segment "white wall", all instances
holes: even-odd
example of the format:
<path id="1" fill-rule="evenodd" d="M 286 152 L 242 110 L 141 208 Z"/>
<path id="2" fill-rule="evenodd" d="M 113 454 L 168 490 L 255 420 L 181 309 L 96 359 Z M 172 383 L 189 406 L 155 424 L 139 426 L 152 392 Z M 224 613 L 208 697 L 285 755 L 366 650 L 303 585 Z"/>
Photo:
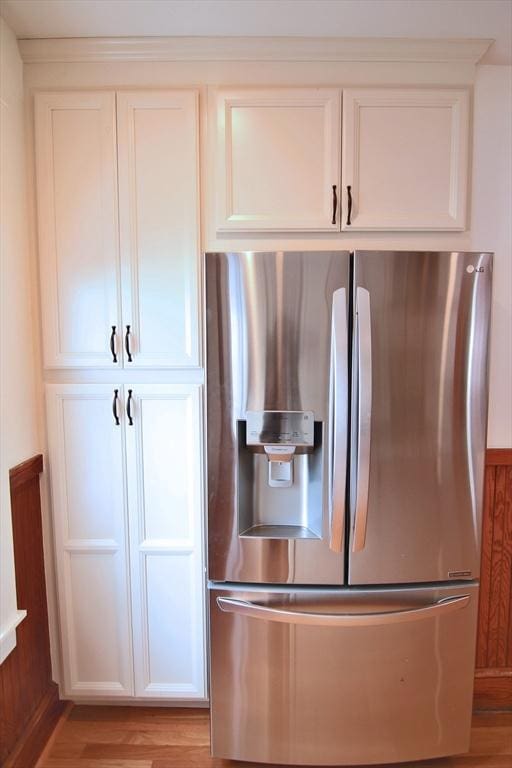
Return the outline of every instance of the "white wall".
<path id="1" fill-rule="evenodd" d="M 0 258 L 1 306 L 0 329 L 0 639 L 0 664 L 16 643 L 15 625 L 24 617 L 17 607 L 16 599 L 9 484 L 9 469 L 39 452 L 34 352 L 32 338 L 31 283 L 28 238 L 25 143 L 24 138 L 23 71 L 15 35 L 0 17 L 0 96 L 1 108 L 0 131 Z"/>
<path id="2" fill-rule="evenodd" d="M 488 432 L 488 446 L 498 448 L 512 448 L 512 66 L 482 66 L 477 69 L 475 88 L 474 139 L 472 217 L 472 248 L 495 251 L 491 337 L 490 394 Z"/>

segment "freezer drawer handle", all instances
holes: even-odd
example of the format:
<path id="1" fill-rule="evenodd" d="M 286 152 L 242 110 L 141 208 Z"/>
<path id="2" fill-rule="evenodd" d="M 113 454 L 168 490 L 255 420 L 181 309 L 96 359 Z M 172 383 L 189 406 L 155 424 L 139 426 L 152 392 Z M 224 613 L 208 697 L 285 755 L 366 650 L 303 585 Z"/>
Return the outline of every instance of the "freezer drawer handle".
<path id="1" fill-rule="evenodd" d="M 343 548 L 343 539 L 345 515 L 346 476 L 347 454 L 347 429 L 348 415 L 347 411 L 348 391 L 347 371 L 348 367 L 348 350 L 347 321 L 345 289 L 341 288 L 335 291 L 333 295 L 331 343 L 332 354 L 331 358 L 330 415 L 332 452 L 331 457 L 331 516 L 330 549 L 336 552 L 341 552 Z"/>
<path id="2" fill-rule="evenodd" d="M 228 597 L 217 597 L 217 605 L 223 612 L 241 615 L 251 618 L 290 624 L 336 627 L 349 627 L 376 626 L 417 621 L 417 620 L 440 617 L 460 609 L 467 607 L 470 601 L 470 595 L 461 595 L 444 598 L 434 603 L 417 608 L 394 611 L 356 614 L 328 614 L 309 612 L 290 611 L 280 608 L 274 608 Z"/>
<path id="3" fill-rule="evenodd" d="M 367 289 L 358 287 L 356 297 L 356 330 L 358 382 L 357 393 L 357 470 L 356 481 L 353 543 L 352 552 L 361 551 L 365 547 L 367 523 L 369 483 L 372 400 L 372 352 L 370 295 Z"/>

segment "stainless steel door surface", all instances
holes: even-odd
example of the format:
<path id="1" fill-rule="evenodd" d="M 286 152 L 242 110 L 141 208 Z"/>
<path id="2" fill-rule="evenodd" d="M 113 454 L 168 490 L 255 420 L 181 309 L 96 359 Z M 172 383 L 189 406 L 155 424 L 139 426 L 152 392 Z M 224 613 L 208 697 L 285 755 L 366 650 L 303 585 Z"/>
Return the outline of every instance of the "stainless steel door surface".
<path id="1" fill-rule="evenodd" d="M 245 253 L 209 253 L 205 255 L 206 299 L 208 493 L 209 578 L 220 582 L 343 584 L 344 517 L 348 410 L 347 320 L 349 299 L 349 252 L 249 252 Z M 266 482 L 267 458 L 247 444 L 246 426 L 248 413 L 266 411 L 311 413 L 315 423 L 315 453 L 294 457 L 294 480 L 291 488 L 271 488 Z M 331 416 L 336 410 L 336 430 L 331 430 Z M 273 515 L 277 524 L 268 524 Z M 333 466 L 333 451 L 338 458 Z"/>
<path id="2" fill-rule="evenodd" d="M 242 586 L 210 589 L 211 640 L 211 700 L 212 754 L 217 757 L 262 762 L 314 765 L 352 765 L 414 760 L 464 752 L 469 748 L 478 587 L 475 583 L 434 588 L 326 589 L 247 588 Z"/>
<path id="3" fill-rule="evenodd" d="M 354 256 L 354 324 L 351 471 L 351 511 L 349 569 L 349 584 L 408 583 L 479 577 L 482 496 L 487 413 L 487 345 L 491 292 L 492 255 L 483 253 L 358 252 Z"/>

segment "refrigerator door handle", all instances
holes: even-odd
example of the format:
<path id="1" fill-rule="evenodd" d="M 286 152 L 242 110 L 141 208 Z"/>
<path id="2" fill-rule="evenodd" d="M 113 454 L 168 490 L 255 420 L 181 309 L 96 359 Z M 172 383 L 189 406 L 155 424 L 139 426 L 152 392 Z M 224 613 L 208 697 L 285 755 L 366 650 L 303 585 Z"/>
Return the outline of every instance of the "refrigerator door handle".
<path id="1" fill-rule="evenodd" d="M 401 623 L 440 617 L 468 606 L 470 602 L 470 595 L 460 595 L 440 599 L 435 602 L 416 608 L 392 611 L 368 613 L 326 613 L 304 612 L 271 607 L 229 597 L 217 597 L 217 606 L 224 612 L 244 616 L 251 618 L 290 624 L 323 626 L 330 627 L 348 627 L 377 626 Z"/>
<path id="2" fill-rule="evenodd" d="M 331 435 L 331 449 L 330 518 L 331 522 L 330 533 L 330 550 L 340 553 L 343 548 L 347 463 L 348 383 L 348 337 L 345 287 L 333 292 L 331 343 L 330 431 Z"/>
<path id="3" fill-rule="evenodd" d="M 353 542 L 352 552 L 361 551 L 365 546 L 367 522 L 369 485 L 372 396 L 372 356 L 370 294 L 366 289 L 357 286 L 356 297 L 356 314 L 355 321 L 356 327 L 357 361 L 357 466 Z"/>

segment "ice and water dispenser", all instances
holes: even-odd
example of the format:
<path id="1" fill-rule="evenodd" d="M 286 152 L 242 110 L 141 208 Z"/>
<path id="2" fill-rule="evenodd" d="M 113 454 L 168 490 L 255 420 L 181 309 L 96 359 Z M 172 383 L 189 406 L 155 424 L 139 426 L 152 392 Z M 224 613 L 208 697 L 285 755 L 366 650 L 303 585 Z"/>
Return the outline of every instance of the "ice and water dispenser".
<path id="1" fill-rule="evenodd" d="M 265 411 L 247 411 L 246 421 L 238 421 L 238 519 L 240 536 L 268 538 L 320 538 L 322 525 L 322 422 L 315 422 L 313 411 Z"/>

